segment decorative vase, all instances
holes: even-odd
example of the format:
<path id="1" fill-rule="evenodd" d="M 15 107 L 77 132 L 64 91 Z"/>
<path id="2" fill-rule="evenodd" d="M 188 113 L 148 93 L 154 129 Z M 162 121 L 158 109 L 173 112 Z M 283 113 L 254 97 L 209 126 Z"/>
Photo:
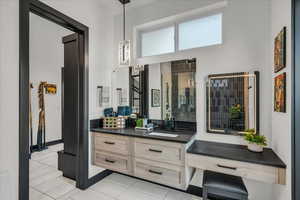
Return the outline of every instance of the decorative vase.
<path id="1" fill-rule="evenodd" d="M 257 152 L 259 153 L 263 152 L 263 147 L 264 146 L 253 143 L 248 143 L 247 147 L 249 148 L 247 149 L 253 152 Z"/>

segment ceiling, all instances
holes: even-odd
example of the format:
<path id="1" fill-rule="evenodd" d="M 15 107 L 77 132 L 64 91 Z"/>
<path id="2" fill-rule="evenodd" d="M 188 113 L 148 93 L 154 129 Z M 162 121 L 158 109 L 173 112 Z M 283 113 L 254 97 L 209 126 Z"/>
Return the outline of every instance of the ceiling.
<path id="1" fill-rule="evenodd" d="M 114 14 L 118 14 L 122 12 L 122 4 L 118 1 L 120 0 L 98 0 L 100 4 L 110 10 Z M 130 0 L 132 1 L 128 4 L 126 6 L 127 9 L 137 8 L 138 7 L 153 3 L 154 2 L 159 0 Z"/>

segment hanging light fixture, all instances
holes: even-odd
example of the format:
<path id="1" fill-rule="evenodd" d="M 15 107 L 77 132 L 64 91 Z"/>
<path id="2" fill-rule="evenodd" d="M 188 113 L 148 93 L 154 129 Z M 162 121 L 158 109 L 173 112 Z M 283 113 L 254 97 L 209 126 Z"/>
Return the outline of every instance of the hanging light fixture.
<path id="1" fill-rule="evenodd" d="M 131 55 L 130 46 L 130 40 L 126 40 L 126 4 L 130 3 L 130 0 L 119 0 L 120 2 L 123 6 L 123 41 L 120 42 L 119 47 L 119 64 L 125 66 L 123 65 L 129 66 L 130 64 Z"/>

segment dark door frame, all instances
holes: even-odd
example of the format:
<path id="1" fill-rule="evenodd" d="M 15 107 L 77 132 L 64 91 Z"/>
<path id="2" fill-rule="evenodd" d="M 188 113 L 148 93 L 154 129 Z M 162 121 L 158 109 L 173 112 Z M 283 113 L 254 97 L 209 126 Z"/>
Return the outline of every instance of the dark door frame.
<path id="1" fill-rule="evenodd" d="M 79 68 L 78 78 L 75 82 L 79 94 L 78 99 L 78 122 L 77 134 L 78 138 L 78 151 L 76 160 L 77 164 L 76 169 L 76 186 L 81 189 L 85 189 L 89 186 L 88 171 L 88 158 L 89 160 L 88 149 L 88 66 L 89 54 L 88 50 L 89 40 L 89 29 L 88 27 L 73 19 L 37 0 L 19 0 L 19 200 L 29 200 L 29 105 L 29 68 L 29 27 L 30 23 L 29 16 L 30 12 L 64 27 L 77 33 L 81 34 L 84 38 L 84 51 L 79 53 L 82 57 L 83 63 L 80 63 Z"/>
<path id="2" fill-rule="evenodd" d="M 300 199 L 300 189 L 299 191 L 300 183 L 300 122 L 299 124 L 300 118 L 300 78 L 299 80 L 300 74 L 300 0 L 292 0 L 292 85 L 293 89 L 292 96 L 292 200 L 296 200 Z"/>

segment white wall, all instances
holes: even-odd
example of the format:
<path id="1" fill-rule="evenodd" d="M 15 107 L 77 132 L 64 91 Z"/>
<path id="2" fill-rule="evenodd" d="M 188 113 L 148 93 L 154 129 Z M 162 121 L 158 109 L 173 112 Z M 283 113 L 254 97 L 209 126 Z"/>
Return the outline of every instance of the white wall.
<path id="1" fill-rule="evenodd" d="M 11 200 L 18 200 L 18 179 L 19 175 L 18 173 L 19 167 L 18 162 L 19 148 L 19 132 L 18 128 L 19 122 L 19 58 L 19 33 L 18 35 L 19 27 L 19 0 L 0 0 L 0 26 L 2 27 L 0 31 L 0 106 L 0 127 L 1 131 L 0 136 L 0 170 L 1 178 L 4 178 L 6 189 L 1 195 L 0 199 Z M 2 175 L 3 172 L 6 175 Z"/>
<path id="2" fill-rule="evenodd" d="M 261 122 L 261 133 L 265 135 L 270 142 L 272 138 L 271 133 L 271 123 L 270 118 L 271 114 L 270 102 L 272 101 L 271 94 L 272 87 L 269 83 L 271 79 L 269 71 L 270 59 L 270 47 L 269 42 L 270 34 L 270 0 L 242 0 L 229 0 L 227 7 L 221 10 L 223 13 L 223 44 L 220 45 L 183 51 L 179 53 L 146 58 L 142 62 L 149 64 L 180 59 L 197 58 L 197 106 L 198 138 L 215 141 L 219 141 L 231 143 L 242 143 L 241 138 L 236 136 L 229 136 L 210 134 L 206 133 L 206 119 L 205 80 L 209 74 L 219 73 L 246 72 L 257 70 L 261 71 Z M 179 14 L 186 11 L 204 6 L 211 5 L 222 0 L 214 1 L 200 1 L 194 0 L 188 1 L 172 0 L 172 6 L 166 6 L 171 0 L 162 0 L 140 8 L 134 12 L 127 13 L 127 38 L 132 40 L 133 28 L 136 26 L 166 17 Z M 115 41 L 120 41 L 122 37 L 121 30 L 121 16 L 115 16 Z M 117 42 L 114 46 L 115 53 L 117 51 Z M 115 62 L 117 65 L 117 58 Z"/>
<path id="3" fill-rule="evenodd" d="M 102 112 L 103 108 L 99 107 L 97 101 L 97 86 L 111 86 L 112 60 L 113 55 L 112 53 L 113 37 L 112 39 L 113 31 L 113 17 L 109 9 L 100 5 L 98 0 L 94 0 L 84 1 L 80 0 L 72 1 L 42 0 L 43 2 L 60 11 L 72 18 L 84 24 L 89 27 L 89 96 L 89 113 L 90 119 L 98 118 L 102 116 Z"/>
<path id="4" fill-rule="evenodd" d="M 37 138 L 36 140 L 39 118 L 39 107 L 38 88 L 41 81 L 45 81 L 48 83 L 57 85 L 57 94 L 53 95 L 45 94 L 46 128 L 46 142 L 58 140 L 62 138 L 62 134 L 61 130 L 62 126 L 61 111 L 61 69 L 64 65 L 64 47 L 62 41 L 62 37 L 72 34 L 73 32 L 45 19 L 33 14 L 30 14 L 30 81 L 34 87 L 32 90 L 32 106 L 33 128 L 33 144 L 37 144 Z"/>
<path id="5" fill-rule="evenodd" d="M 129 68 L 115 68 L 111 75 L 112 76 L 111 87 L 111 91 L 112 97 L 111 95 L 112 101 L 112 106 L 114 109 L 114 111 L 117 111 L 117 107 L 119 106 L 119 101 L 117 93 L 117 88 L 122 88 L 122 97 L 127 99 L 127 102 L 125 102 L 121 105 L 124 106 L 129 106 Z"/>
<path id="6" fill-rule="evenodd" d="M 149 66 L 149 85 L 148 89 L 149 93 L 149 101 L 148 99 L 149 105 L 149 118 L 152 119 L 162 119 L 161 112 L 161 106 L 157 107 L 152 107 L 152 89 L 157 89 L 161 91 L 159 92 L 162 92 L 161 85 L 161 65 L 159 64 L 154 64 Z M 162 106 L 162 102 L 161 100 L 161 104 Z M 161 99 L 162 101 L 162 98 Z"/>
<path id="7" fill-rule="evenodd" d="M 260 122 L 261 128 L 260 132 L 266 136 L 271 147 L 272 141 L 271 124 L 271 102 L 273 101 L 271 80 L 272 76 L 269 69 L 271 64 L 270 57 L 271 53 L 270 48 L 270 37 L 271 7 L 270 0 L 229 0 L 226 8 L 222 9 L 223 15 L 223 44 L 221 45 L 183 51 L 179 53 L 152 57 L 142 60 L 145 64 L 149 64 L 168 61 L 178 59 L 197 58 L 197 73 L 196 77 L 197 91 L 197 128 L 198 130 L 197 139 L 238 144 L 244 143 L 242 137 L 211 134 L 206 132 L 206 111 L 205 80 L 209 74 L 239 72 L 252 72 L 257 69 L 261 74 L 260 98 L 260 108 L 261 118 Z M 166 17 L 179 14 L 186 11 L 222 1 L 206 1 L 192 0 L 188 1 L 174 0 L 163 0 L 147 5 L 127 14 L 127 39 L 133 40 L 133 27 Z M 246 180 L 247 186 L 251 195 L 249 199 L 258 200 L 263 200 L 272 199 L 272 185 Z M 121 40 L 121 15 L 115 18 L 115 41 Z M 117 43 L 115 43 L 114 48 L 115 54 L 117 51 Z"/>
<path id="8" fill-rule="evenodd" d="M 271 15 L 272 21 L 271 36 L 270 40 L 271 48 L 271 64 L 269 68 L 269 73 L 271 73 L 273 78 L 276 76 L 285 72 L 287 73 L 287 77 L 286 81 L 287 85 L 286 103 L 287 107 L 287 112 L 283 113 L 273 112 L 273 104 L 271 104 L 272 108 L 272 113 L 271 117 L 272 121 L 272 147 L 276 153 L 280 156 L 287 165 L 287 186 L 276 185 L 274 189 L 273 200 L 291 200 L 291 135 L 292 127 L 291 129 L 292 111 L 291 105 L 292 81 L 292 64 L 291 57 L 292 59 L 291 33 L 292 29 L 291 22 L 291 0 L 272 0 L 272 11 Z M 275 74 L 273 66 L 274 66 L 273 58 L 274 40 L 276 36 L 285 25 L 287 28 L 287 63 L 285 69 Z M 274 85 L 274 79 L 272 79 L 269 84 Z"/>

